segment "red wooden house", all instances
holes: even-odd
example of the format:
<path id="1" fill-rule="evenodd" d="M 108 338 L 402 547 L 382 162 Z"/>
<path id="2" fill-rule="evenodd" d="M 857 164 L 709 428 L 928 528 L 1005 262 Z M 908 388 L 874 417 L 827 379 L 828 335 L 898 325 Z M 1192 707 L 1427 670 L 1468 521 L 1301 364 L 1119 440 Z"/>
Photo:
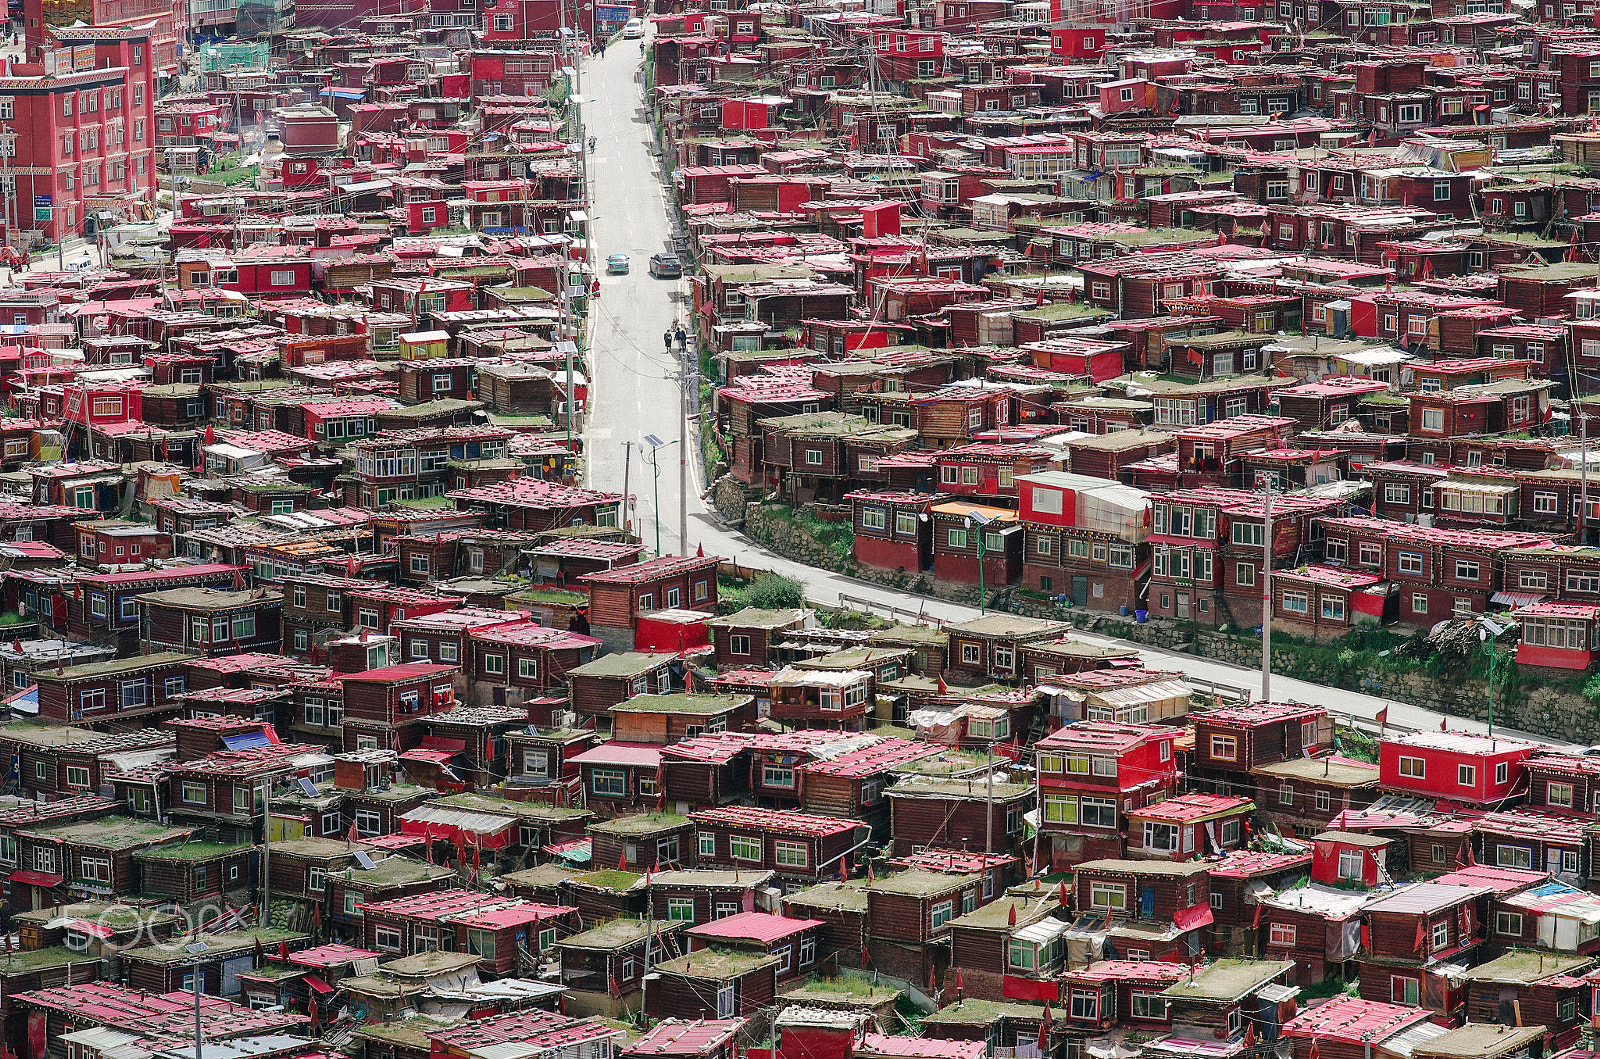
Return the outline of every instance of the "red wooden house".
<path id="1" fill-rule="evenodd" d="M 903 570 L 913 575 L 927 569 L 932 561 L 932 524 L 929 514 L 932 504 L 942 499 L 942 494 L 860 491 L 845 494 L 842 499 L 852 505 L 854 533 L 853 555 L 857 563 L 878 569 Z"/>
<path id="2" fill-rule="evenodd" d="M 1125 855 L 1126 812 L 1167 796 L 1176 788 L 1179 775 L 1173 750 L 1174 730 L 1152 725 L 1131 725 L 1099 721 L 1083 721 L 1066 727 L 1039 741 L 1036 746 L 1040 806 L 1041 851 L 1051 864 L 1071 865 L 1085 858 L 1118 858 Z"/>
<path id="3" fill-rule="evenodd" d="M 793 812 L 730 806 L 707 809 L 690 815 L 699 826 L 698 864 L 702 867 L 719 867 L 731 870 L 760 869 L 775 871 L 782 879 L 810 884 L 849 871 L 849 856 L 863 839 L 866 823 Z"/>
<path id="4" fill-rule="evenodd" d="M 1455 976 L 1464 956 L 1481 943 L 1476 908 L 1478 898 L 1488 888 L 1442 885 L 1435 882 L 1423 882 L 1376 897 L 1366 905 L 1367 944 L 1358 959 L 1361 998 L 1430 1009 L 1451 1018 L 1465 1005 L 1466 991 Z"/>
<path id="5" fill-rule="evenodd" d="M 1538 747 L 1531 743 L 1499 736 L 1491 737 L 1462 732 L 1420 732 L 1379 739 L 1380 786 L 1385 790 L 1469 805 L 1488 806 L 1502 803 L 1523 787 L 1524 764 Z"/>
<path id="6" fill-rule="evenodd" d="M 1600 645 L 1596 639 L 1600 632 L 1600 603 L 1552 601 L 1535 603 L 1512 612 L 1522 622 L 1522 637 L 1517 649 L 1516 660 L 1520 669 L 1536 671 L 1541 669 L 1586 672 L 1600 659 Z"/>

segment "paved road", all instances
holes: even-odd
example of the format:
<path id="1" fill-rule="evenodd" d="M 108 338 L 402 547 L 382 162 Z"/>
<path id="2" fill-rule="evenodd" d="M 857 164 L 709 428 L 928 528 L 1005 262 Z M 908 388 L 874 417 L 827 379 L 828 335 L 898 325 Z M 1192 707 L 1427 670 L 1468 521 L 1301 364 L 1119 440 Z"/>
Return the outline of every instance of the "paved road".
<path id="1" fill-rule="evenodd" d="M 669 445 L 660 451 L 660 542 L 663 553 L 678 553 L 678 386 L 668 377 L 676 370 L 675 357 L 666 354 L 661 334 L 684 314 L 680 306 L 687 282 L 651 278 L 646 267 L 651 254 L 672 249 L 663 191 L 637 75 L 641 68 L 641 52 L 635 41 L 617 40 L 603 56 L 587 59 L 584 71 L 585 122 L 597 145 L 590 162 L 595 253 L 600 262 L 619 251 L 630 256 L 633 268 L 626 276 L 603 276 L 591 332 L 592 396 L 585 435 L 589 482 L 593 487 L 620 492 L 624 485 L 626 444 L 632 442 L 630 490 L 637 499 L 634 528 L 651 548 L 656 544 L 654 490 L 649 463 L 641 457 L 644 435 L 653 434 Z M 691 496 L 691 513 L 700 510 Z"/>
<path id="2" fill-rule="evenodd" d="M 627 276 L 603 277 L 601 302 L 593 331 L 591 411 L 585 435 L 590 486 L 620 493 L 624 484 L 624 442 L 635 442 L 630 489 L 637 498 L 636 531 L 651 548 L 655 545 L 654 500 L 649 467 L 639 459 L 639 444 L 646 433 L 671 442 L 678 432 L 677 386 L 667 377 L 675 364 L 663 351 L 661 333 L 681 312 L 682 284 L 650 278 L 643 267 L 650 253 L 670 248 L 666 206 L 637 79 L 641 56 L 632 42 L 619 41 L 584 66 L 585 119 L 598 144 L 591 165 L 597 256 L 623 251 L 633 257 L 634 271 Z M 832 603 L 845 594 L 952 622 L 978 616 L 977 609 L 891 590 L 812 568 L 766 552 L 712 516 L 699 496 L 705 487 L 690 461 L 688 546 L 756 568 L 774 570 L 802 581 L 815 602 Z M 1386 705 L 1391 723 L 1436 731 L 1442 716 L 1420 708 L 1273 675 L 1272 697 L 1324 705 L 1335 712 L 1371 720 Z M 1259 672 L 1183 655 L 1140 647 L 1148 665 L 1260 691 Z M 664 449 L 660 482 L 660 540 L 663 553 L 678 553 L 677 445 Z M 1483 733 L 1484 723 L 1450 717 L 1449 729 Z M 1136 646 L 1113 638 L 1080 634 L 1092 642 Z"/>

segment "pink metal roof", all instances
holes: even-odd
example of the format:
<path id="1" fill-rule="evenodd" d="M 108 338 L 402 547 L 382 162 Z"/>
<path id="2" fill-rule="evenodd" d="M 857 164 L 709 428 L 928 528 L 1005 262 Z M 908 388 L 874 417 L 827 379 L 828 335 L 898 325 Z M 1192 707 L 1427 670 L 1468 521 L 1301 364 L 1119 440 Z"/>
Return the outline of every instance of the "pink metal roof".
<path id="1" fill-rule="evenodd" d="M 503 910 L 517 910 L 512 918 L 517 922 L 531 920 L 514 917 L 526 913 L 535 919 L 576 911 L 563 906 L 550 906 L 468 890 L 458 889 L 417 894 L 364 905 L 366 912 L 388 914 L 410 918 L 459 921 L 478 918 Z"/>
<path id="2" fill-rule="evenodd" d="M 291 954 L 289 962 L 296 965 L 310 967 L 327 967 L 344 965 L 361 959 L 374 958 L 382 958 L 383 954 L 375 951 L 362 949 L 339 943 L 330 943 Z"/>
<path id="3" fill-rule="evenodd" d="M 1550 877 L 1547 873 L 1485 865 L 1472 865 L 1435 877 L 1432 881 L 1438 884 L 1468 886 L 1476 888 L 1489 887 L 1497 894 L 1507 893 L 1544 882 Z"/>
<path id="4" fill-rule="evenodd" d="M 609 742 L 565 760 L 570 764 L 612 765 L 657 767 L 661 764 L 663 746 L 652 744 L 633 744 Z"/>
<path id="5" fill-rule="evenodd" d="M 1253 804 L 1250 799 L 1204 794 L 1187 794 L 1128 811 L 1128 816 L 1143 819 L 1179 822 L 1197 821 L 1216 816 L 1253 810 Z"/>
<path id="6" fill-rule="evenodd" d="M 858 1055 L 879 1055 L 893 1057 L 897 1059 L 984 1059 L 989 1048 L 985 1041 L 961 1041 L 911 1037 L 887 1036 L 869 1032 L 864 1035 L 856 1049 Z"/>
<path id="7" fill-rule="evenodd" d="M 1182 980 L 1191 973 L 1188 964 L 1156 961 L 1139 961 L 1105 960 L 1068 972 L 1065 977 L 1070 981 L 1087 983 L 1114 980 L 1173 983 Z"/>
<path id="8" fill-rule="evenodd" d="M 1067 726 L 1038 741 L 1037 745 L 1042 748 L 1081 748 L 1111 752 L 1117 752 L 1141 745 L 1149 739 L 1161 736 L 1175 736 L 1178 732 L 1170 727 L 1099 721 L 1086 721 Z M 1125 683 L 1140 683 L 1135 679 Z M 1085 674 L 1072 674 L 1077 678 Z"/>
<path id="9" fill-rule="evenodd" d="M 826 925 L 821 920 L 797 918 L 752 911 L 740 913 L 690 928 L 687 932 L 691 936 L 706 939 L 737 940 L 750 940 L 765 944 L 773 943 L 809 929 Z"/>
<path id="10" fill-rule="evenodd" d="M 623 1056 L 696 1056 L 705 1054 L 726 1044 L 745 1024 L 745 1019 L 700 1020 L 690 1023 L 669 1019 L 653 1027 L 623 1052 Z"/>
<path id="11" fill-rule="evenodd" d="M 788 811 L 729 806 L 705 810 L 690 814 L 696 822 L 708 825 L 722 825 L 736 828 L 794 833 L 815 837 L 822 837 L 852 830 L 865 825 L 860 822 Z"/>
<path id="12" fill-rule="evenodd" d="M 1215 877 L 1236 878 L 1246 878 L 1259 874 L 1310 866 L 1312 858 L 1310 854 L 1285 854 L 1246 850 L 1238 850 L 1227 854 L 1224 858 L 1208 868 L 1208 874 Z"/>
<path id="13" fill-rule="evenodd" d="M 811 774 L 858 778 L 878 774 L 886 770 L 939 753 L 942 748 L 934 744 L 896 738 L 888 738 L 871 745 L 852 751 L 831 759 L 813 762 L 801 766 L 801 771 Z"/>
<path id="14" fill-rule="evenodd" d="M 153 570 L 140 570 L 101 574 L 93 573 L 79 574 L 77 580 L 81 583 L 110 585 L 133 584 L 160 581 L 173 578 L 198 578 L 229 576 L 245 568 L 228 564 L 196 564 L 184 566 L 176 566 Z"/>
<path id="15" fill-rule="evenodd" d="M 620 584 L 637 584 L 652 580 L 701 571 L 714 568 L 721 562 L 720 558 L 709 556 L 675 556 L 669 555 L 642 562 L 582 576 L 579 580 L 591 583 Z"/>
<path id="16" fill-rule="evenodd" d="M 1355 1044 L 1376 1043 L 1406 1028 L 1428 1020 L 1431 1014 L 1427 1009 L 1392 1004 L 1344 996 L 1340 996 L 1302 1012 L 1282 1027 L 1284 1036 L 1344 1042 Z"/>
<path id="17" fill-rule="evenodd" d="M 543 626 L 531 621 L 526 621 L 484 627 L 471 630 L 468 634 L 473 640 L 515 646 L 534 646 L 552 650 L 575 649 L 597 645 L 602 641 L 581 634 Z"/>
<path id="18" fill-rule="evenodd" d="M 936 849 L 928 849 L 894 861 L 895 865 L 910 869 L 955 874 L 973 874 L 1017 862 L 1021 859 L 1012 855 L 994 854 Z"/>
<path id="19" fill-rule="evenodd" d="M 1313 564 L 1297 570 L 1283 570 L 1276 575 L 1289 580 L 1301 580 L 1328 587 L 1354 589 L 1367 587 L 1386 580 L 1381 574 Z"/>
<path id="20" fill-rule="evenodd" d="M 459 670 L 459 666 L 427 663 L 404 663 L 402 664 L 362 672 L 338 675 L 335 679 L 342 681 L 366 681 L 383 682 L 400 681 L 443 674 L 452 674 Z"/>

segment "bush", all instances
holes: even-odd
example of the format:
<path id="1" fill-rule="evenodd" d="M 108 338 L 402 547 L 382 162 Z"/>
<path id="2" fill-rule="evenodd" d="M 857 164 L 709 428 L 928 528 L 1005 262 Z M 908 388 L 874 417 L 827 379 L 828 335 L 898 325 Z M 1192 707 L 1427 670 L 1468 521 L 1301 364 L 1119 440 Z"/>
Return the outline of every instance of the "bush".
<path id="1" fill-rule="evenodd" d="M 762 572 L 753 579 L 745 593 L 746 606 L 772 610 L 801 608 L 805 602 L 803 585 L 797 580 L 774 573 Z"/>
<path id="2" fill-rule="evenodd" d="M 1600 706 L 1600 673 L 1596 673 L 1585 682 L 1582 689 L 1583 699 L 1592 705 Z"/>

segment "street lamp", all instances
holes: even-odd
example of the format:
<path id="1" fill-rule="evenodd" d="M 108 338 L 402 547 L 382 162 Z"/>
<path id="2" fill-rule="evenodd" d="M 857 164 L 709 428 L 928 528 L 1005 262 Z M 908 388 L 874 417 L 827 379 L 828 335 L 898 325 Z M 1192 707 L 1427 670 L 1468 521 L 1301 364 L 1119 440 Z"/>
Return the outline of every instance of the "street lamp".
<path id="1" fill-rule="evenodd" d="M 978 528 L 977 551 L 978 563 L 980 616 L 986 614 L 986 598 L 984 568 L 986 553 L 986 527 L 994 520 L 978 511 L 972 510 L 967 515 L 964 521 L 969 530 L 976 524 Z"/>
<path id="2" fill-rule="evenodd" d="M 1488 710 L 1487 733 L 1489 737 L 1493 737 L 1494 707 L 1494 669 L 1496 658 L 1493 639 L 1504 632 L 1504 627 L 1486 617 L 1479 617 L 1477 621 L 1480 640 L 1488 656 Z"/>
<path id="3" fill-rule="evenodd" d="M 661 450 L 678 442 L 674 441 L 664 441 L 653 434 L 646 434 L 643 439 L 644 443 L 649 446 L 649 455 L 653 473 L 653 514 L 657 556 L 662 555 L 661 546 L 659 507 L 659 476 L 658 455 Z"/>

